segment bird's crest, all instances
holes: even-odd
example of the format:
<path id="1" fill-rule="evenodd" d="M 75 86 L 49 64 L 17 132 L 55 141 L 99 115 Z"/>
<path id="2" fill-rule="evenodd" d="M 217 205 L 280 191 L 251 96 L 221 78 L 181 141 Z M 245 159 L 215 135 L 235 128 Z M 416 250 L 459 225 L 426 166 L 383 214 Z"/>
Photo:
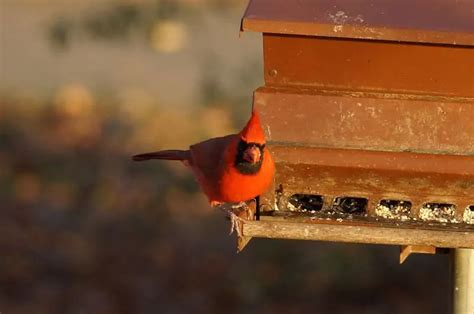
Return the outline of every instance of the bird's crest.
<path id="1" fill-rule="evenodd" d="M 254 110 L 253 109 L 252 114 L 252 115 L 246 126 L 244 128 L 240 133 L 240 138 L 249 143 L 265 144 L 265 137 L 260 121 L 259 114 Z"/>

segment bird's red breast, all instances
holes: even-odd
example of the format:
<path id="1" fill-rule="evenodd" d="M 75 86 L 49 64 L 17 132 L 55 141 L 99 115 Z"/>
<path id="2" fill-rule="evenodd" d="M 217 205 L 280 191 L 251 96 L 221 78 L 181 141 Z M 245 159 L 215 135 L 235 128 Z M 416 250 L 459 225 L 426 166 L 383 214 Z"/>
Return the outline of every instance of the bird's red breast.
<path id="1" fill-rule="evenodd" d="M 234 165 L 237 143 L 233 142 L 229 147 L 224 158 L 224 169 L 219 186 L 220 186 L 220 192 L 218 196 L 224 202 L 236 202 L 245 201 L 256 197 L 268 190 L 273 180 L 275 169 L 273 160 L 270 153 L 266 147 L 263 148 L 263 159 L 259 171 L 254 174 L 241 173 Z"/>

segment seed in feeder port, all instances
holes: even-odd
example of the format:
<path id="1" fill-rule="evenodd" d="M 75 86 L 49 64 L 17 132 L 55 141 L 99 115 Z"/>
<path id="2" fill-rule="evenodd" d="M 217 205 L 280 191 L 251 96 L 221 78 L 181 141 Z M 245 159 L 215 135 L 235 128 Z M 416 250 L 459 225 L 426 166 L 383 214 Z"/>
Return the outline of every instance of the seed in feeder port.
<path id="1" fill-rule="evenodd" d="M 291 211 L 297 211 L 298 209 L 298 208 L 294 206 L 291 202 L 288 202 L 287 207 L 288 210 Z"/>
<path id="2" fill-rule="evenodd" d="M 420 209 L 419 218 L 425 221 L 433 221 L 445 223 L 448 222 L 457 222 L 455 218 L 455 210 L 456 208 L 454 204 L 442 203 L 427 203 Z"/>
<path id="3" fill-rule="evenodd" d="M 409 216 L 412 204 L 408 201 L 400 200 L 391 200 L 385 199 L 387 200 L 381 200 L 376 207 L 375 211 L 376 215 L 384 218 L 391 219 L 400 219 L 404 221 L 409 220 Z"/>
<path id="4" fill-rule="evenodd" d="M 463 221 L 468 224 L 474 224 L 474 205 L 471 205 L 466 208 L 463 215 Z"/>

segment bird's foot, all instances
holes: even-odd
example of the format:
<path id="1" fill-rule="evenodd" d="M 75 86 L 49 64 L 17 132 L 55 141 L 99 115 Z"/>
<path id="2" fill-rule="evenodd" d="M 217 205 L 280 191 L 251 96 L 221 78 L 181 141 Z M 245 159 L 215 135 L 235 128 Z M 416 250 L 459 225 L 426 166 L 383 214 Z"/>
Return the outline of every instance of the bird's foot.
<path id="1" fill-rule="evenodd" d="M 247 215 L 247 220 L 252 220 L 254 213 L 252 209 L 247 202 L 243 201 L 242 202 L 235 204 L 231 205 L 231 208 L 235 210 L 245 211 L 245 212 Z"/>
<path id="2" fill-rule="evenodd" d="M 233 209 L 245 209 L 249 206 L 248 205 L 245 201 L 241 201 L 243 202 L 240 202 L 236 204 L 232 204 L 231 207 Z"/>
<path id="3" fill-rule="evenodd" d="M 242 219 L 236 215 L 233 211 L 229 211 L 229 218 L 231 222 L 231 225 L 229 234 L 230 236 L 233 232 L 235 230 L 238 237 L 241 237 L 242 235 Z"/>
<path id="4" fill-rule="evenodd" d="M 235 207 L 232 205 L 226 204 L 222 204 L 218 207 L 226 213 L 231 223 L 229 235 L 231 235 L 234 231 L 234 229 L 236 233 L 240 238 L 242 235 L 242 219 L 238 215 L 234 213 L 234 209 L 237 208 L 242 208 L 240 207 Z"/>

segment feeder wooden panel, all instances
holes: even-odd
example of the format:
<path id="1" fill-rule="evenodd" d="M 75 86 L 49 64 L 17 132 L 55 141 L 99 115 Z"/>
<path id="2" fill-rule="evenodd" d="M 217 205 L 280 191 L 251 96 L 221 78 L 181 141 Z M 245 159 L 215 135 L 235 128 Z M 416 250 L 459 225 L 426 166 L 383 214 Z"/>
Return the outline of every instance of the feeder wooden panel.
<path id="1" fill-rule="evenodd" d="M 474 112 L 474 26 L 472 13 L 473 1 L 415 0 L 386 1 L 382 0 L 321 0 L 317 1 L 253 0 L 249 4 L 242 21 L 241 31 L 263 32 L 264 72 L 265 86 L 258 88 L 254 95 L 254 107 L 260 112 L 269 147 L 275 158 L 277 169 L 275 188 L 260 199 L 260 221 L 243 223 L 244 237 L 268 237 L 443 247 L 459 247 L 474 248 Z M 405 212 L 396 206 L 383 213 L 381 205 L 410 203 Z M 358 210 L 340 210 L 347 200 L 359 206 Z M 320 201 L 320 208 L 312 207 Z"/>

